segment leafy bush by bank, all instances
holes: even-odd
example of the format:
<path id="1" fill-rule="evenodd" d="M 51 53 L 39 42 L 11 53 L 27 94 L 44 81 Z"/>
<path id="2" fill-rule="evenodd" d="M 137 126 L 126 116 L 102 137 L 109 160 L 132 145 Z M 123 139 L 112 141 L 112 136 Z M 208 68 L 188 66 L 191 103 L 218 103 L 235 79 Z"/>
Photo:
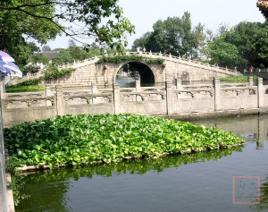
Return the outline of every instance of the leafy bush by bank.
<path id="1" fill-rule="evenodd" d="M 101 64 L 108 63 L 117 64 L 118 64 L 126 62 L 143 62 L 149 65 L 159 65 L 164 66 L 164 60 L 159 58 L 153 59 L 146 58 L 141 56 L 129 55 L 120 55 L 118 56 L 113 56 L 103 57 L 96 63 Z"/>
<path id="2" fill-rule="evenodd" d="M 242 139 L 220 129 L 210 128 L 194 125 L 190 123 L 163 119 L 164 118 L 147 117 L 135 115 L 80 115 L 76 116 L 64 116 L 46 120 L 20 124 L 4 130 L 6 146 L 10 155 L 9 164 L 14 167 L 34 165 L 37 166 L 47 165 L 51 167 L 84 165 L 98 163 L 109 163 L 129 159 L 157 158 L 165 155 L 184 154 L 222 149 L 240 145 L 243 143 Z"/>
<path id="3" fill-rule="evenodd" d="M 75 69 L 69 68 L 59 70 L 57 67 L 51 66 L 45 71 L 44 76 L 44 80 L 47 81 L 56 80 L 67 76 L 71 74 Z"/>
<path id="4" fill-rule="evenodd" d="M 42 82 L 43 79 L 41 77 L 39 78 L 33 79 L 24 81 L 13 86 L 26 86 L 37 85 Z M 13 85 L 12 86 L 8 86 L 8 87 L 12 87 Z"/>

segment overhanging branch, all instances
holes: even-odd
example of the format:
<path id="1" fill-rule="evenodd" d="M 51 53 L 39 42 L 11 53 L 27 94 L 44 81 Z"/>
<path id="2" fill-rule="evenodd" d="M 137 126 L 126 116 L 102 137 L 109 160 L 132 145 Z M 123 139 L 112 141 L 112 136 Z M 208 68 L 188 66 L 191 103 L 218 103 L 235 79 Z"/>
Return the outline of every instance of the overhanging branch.
<path id="1" fill-rule="evenodd" d="M 55 21 L 53 19 L 54 17 L 50 17 L 38 15 L 30 12 L 21 8 L 17 8 L 16 11 L 19 11 L 24 13 L 30 16 L 35 18 L 44 19 L 50 22 L 60 29 L 65 35 L 70 37 L 74 40 L 80 43 L 85 45 L 87 43 L 85 43 L 81 41 L 76 38 L 75 37 L 75 36 L 82 35 L 89 35 L 93 36 L 93 34 L 85 33 L 71 33 L 64 29 L 66 28 L 63 27 Z M 58 16 L 54 16 L 56 17 Z"/>

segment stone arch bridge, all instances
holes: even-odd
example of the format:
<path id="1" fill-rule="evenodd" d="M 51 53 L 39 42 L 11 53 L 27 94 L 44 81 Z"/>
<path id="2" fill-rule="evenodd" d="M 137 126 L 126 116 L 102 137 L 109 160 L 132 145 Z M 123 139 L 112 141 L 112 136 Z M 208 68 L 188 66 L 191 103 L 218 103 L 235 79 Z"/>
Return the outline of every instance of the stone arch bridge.
<path id="1" fill-rule="evenodd" d="M 219 66 L 211 66 L 207 64 L 202 64 L 202 63 L 184 59 L 170 55 L 164 55 L 160 53 L 136 52 L 128 52 L 126 55 L 141 56 L 148 59 L 161 59 L 164 61 L 164 65 L 146 64 L 146 62 L 142 62 L 136 61 L 136 65 L 140 65 L 140 67 L 145 67 L 152 72 L 153 78 L 155 83 L 168 82 L 174 82 L 178 77 L 182 81 L 212 81 L 212 79 L 216 77 L 231 76 L 236 76 L 241 74 L 235 70 L 233 70 L 217 67 Z M 110 85 L 116 83 L 116 76 L 119 70 L 125 65 L 132 62 L 133 64 L 133 61 L 116 64 L 106 63 L 98 64 L 99 58 L 90 59 L 61 66 L 61 68 L 74 68 L 75 70 L 71 75 L 65 78 L 58 80 L 55 84 L 79 84 L 90 83 L 99 85 L 104 84 Z"/>

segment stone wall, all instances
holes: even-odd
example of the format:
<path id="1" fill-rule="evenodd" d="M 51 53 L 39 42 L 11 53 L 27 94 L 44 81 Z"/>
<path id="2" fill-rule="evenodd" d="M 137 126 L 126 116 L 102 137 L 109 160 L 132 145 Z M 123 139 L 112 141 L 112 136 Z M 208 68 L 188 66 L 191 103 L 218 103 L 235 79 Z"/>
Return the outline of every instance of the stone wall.
<path id="1" fill-rule="evenodd" d="M 136 88 L 121 88 L 117 85 L 109 85 L 97 86 L 93 84 L 82 85 L 56 86 L 48 86 L 45 92 L 24 93 L 10 94 L 4 94 L 3 104 L 4 120 L 5 126 L 9 126 L 15 123 L 44 119 L 54 117 L 57 115 L 74 114 L 123 113 L 129 113 L 149 115 L 188 116 L 194 114 L 203 114 L 219 112 L 236 111 L 254 109 L 268 109 L 268 86 L 264 86 L 261 78 L 259 78 L 258 85 L 244 84 L 220 84 L 219 79 L 214 79 L 213 83 L 186 85 L 182 85 L 180 79 L 176 79 L 176 83 L 172 82 L 159 83 L 156 87 L 140 87 L 140 82 L 136 81 Z"/>

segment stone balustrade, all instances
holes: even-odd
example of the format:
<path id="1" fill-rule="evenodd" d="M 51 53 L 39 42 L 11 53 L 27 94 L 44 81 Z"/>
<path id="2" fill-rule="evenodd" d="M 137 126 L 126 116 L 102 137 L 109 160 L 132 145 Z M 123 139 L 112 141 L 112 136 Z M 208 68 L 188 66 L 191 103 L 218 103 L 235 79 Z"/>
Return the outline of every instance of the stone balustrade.
<path id="1" fill-rule="evenodd" d="M 73 114 L 124 113 L 131 113 L 149 115 L 188 116 L 195 114 L 207 114 L 228 113 L 228 111 L 241 111 L 246 110 L 262 111 L 268 109 L 268 86 L 264 85 L 260 77 L 257 85 L 244 84 L 240 85 L 221 84 L 219 80 L 215 78 L 213 83 L 187 85 L 183 85 L 179 79 L 174 82 L 159 83 L 153 87 L 141 87 L 138 80 L 134 88 L 120 88 L 117 84 L 101 86 L 92 83 L 87 85 L 58 85 L 48 86 L 45 92 L 20 93 L 10 94 L 2 94 L 3 98 L 3 109 L 5 126 L 9 126 L 16 123 L 44 119 L 54 117 L 58 115 Z"/>

